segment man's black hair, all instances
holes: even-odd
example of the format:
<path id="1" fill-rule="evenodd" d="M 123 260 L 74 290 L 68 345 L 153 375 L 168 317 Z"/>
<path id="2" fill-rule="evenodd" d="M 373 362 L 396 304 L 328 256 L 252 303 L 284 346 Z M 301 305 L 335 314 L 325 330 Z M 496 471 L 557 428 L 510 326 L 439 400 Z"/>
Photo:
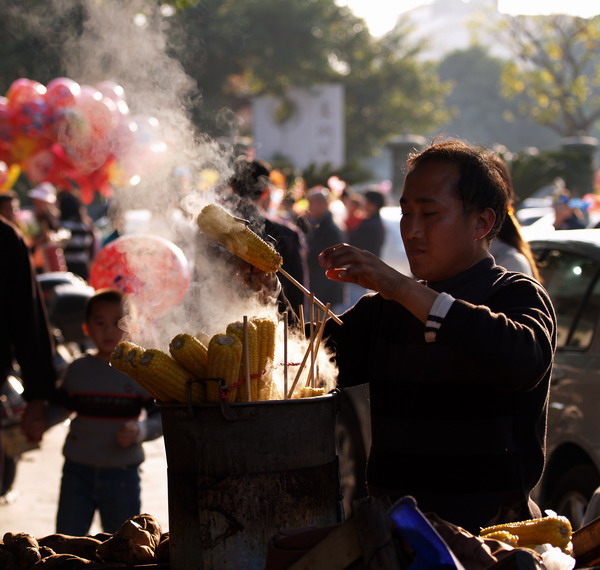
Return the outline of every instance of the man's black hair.
<path id="1" fill-rule="evenodd" d="M 263 193 L 269 181 L 270 169 L 268 164 L 259 160 L 252 160 L 240 159 L 234 163 L 234 172 L 229 182 L 234 192 L 241 198 L 247 198 L 253 201 L 258 200 Z"/>

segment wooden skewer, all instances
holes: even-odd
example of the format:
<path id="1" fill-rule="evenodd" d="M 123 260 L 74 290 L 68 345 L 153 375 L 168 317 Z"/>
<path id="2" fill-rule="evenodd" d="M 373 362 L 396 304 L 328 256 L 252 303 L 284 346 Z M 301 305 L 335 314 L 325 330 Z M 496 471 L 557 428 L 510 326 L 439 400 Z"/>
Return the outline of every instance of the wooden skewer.
<path id="1" fill-rule="evenodd" d="M 305 326 L 304 309 L 302 305 L 300 305 L 299 308 L 300 329 L 303 335 L 305 335 L 305 330 L 304 332 Z"/>
<path id="2" fill-rule="evenodd" d="M 303 292 L 307 297 L 311 297 L 311 292 L 307 289 L 299 282 L 286 271 L 279 267 L 278 271 Z M 321 301 L 315 297 L 314 302 L 322 309 L 327 311 L 331 317 L 337 324 L 342 325 L 343 323 L 330 309 L 326 309 L 326 305 Z"/>
<path id="3" fill-rule="evenodd" d="M 313 350 L 314 354 L 314 358 L 316 359 L 321 342 L 323 337 L 324 325 L 326 321 L 326 311 L 323 315 L 323 320 L 319 324 L 318 328 L 317 337 L 315 341 L 315 346 Z M 306 386 L 316 387 L 316 379 L 315 368 L 313 367 L 310 371 L 307 379 Z"/>
<path id="4" fill-rule="evenodd" d="M 246 377 L 245 379 L 247 388 L 247 401 L 250 402 L 251 400 L 251 390 L 250 367 L 249 342 L 248 335 L 248 317 L 244 315 L 243 320 L 243 336 L 244 344 L 243 349 L 245 357 L 245 361 Z"/>
<path id="5" fill-rule="evenodd" d="M 315 364 L 314 343 L 313 341 L 315 337 L 315 297 L 313 293 L 311 293 L 310 298 L 309 310 L 310 320 L 310 337 L 311 341 L 310 346 L 310 354 L 311 358 L 310 365 L 310 371 L 308 377 L 309 379 L 312 378 Z"/>
<path id="6" fill-rule="evenodd" d="M 293 384 L 288 393 L 287 398 L 291 398 L 298 382 L 304 367 L 308 358 L 311 353 L 313 344 L 315 339 L 311 337 L 309 340 L 309 345 L 305 353 L 302 361 L 296 374 Z M 326 321 L 325 317 L 321 323 L 319 329 L 318 327 L 317 336 L 322 336 Z"/>
<path id="7" fill-rule="evenodd" d="M 288 399 L 287 392 L 288 394 L 288 312 L 287 310 L 283 312 L 283 321 L 284 355 L 284 370 L 283 372 L 284 376 L 284 399 Z"/>

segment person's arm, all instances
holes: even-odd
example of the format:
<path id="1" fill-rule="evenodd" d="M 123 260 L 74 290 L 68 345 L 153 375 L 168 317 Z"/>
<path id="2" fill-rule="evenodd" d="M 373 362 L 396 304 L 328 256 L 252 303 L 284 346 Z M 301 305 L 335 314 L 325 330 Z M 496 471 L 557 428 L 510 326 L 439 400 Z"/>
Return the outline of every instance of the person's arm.
<path id="1" fill-rule="evenodd" d="M 361 286 L 379 293 L 386 299 L 398 302 L 425 324 L 428 320 L 432 306 L 439 294 L 415 280 L 396 271 L 370 252 L 358 249 L 347 244 L 338 244 L 324 250 L 319 257 L 319 262 L 326 270 L 326 274 L 328 278 L 335 281 L 355 283 Z"/>
<path id="2" fill-rule="evenodd" d="M 128 447 L 135 444 L 139 444 L 145 441 L 151 441 L 163 435 L 162 422 L 159 408 L 154 403 L 153 398 L 147 398 L 144 405 L 146 412 L 146 418 L 141 420 L 134 420 L 124 423 L 117 434 L 117 441 L 121 447 Z"/>

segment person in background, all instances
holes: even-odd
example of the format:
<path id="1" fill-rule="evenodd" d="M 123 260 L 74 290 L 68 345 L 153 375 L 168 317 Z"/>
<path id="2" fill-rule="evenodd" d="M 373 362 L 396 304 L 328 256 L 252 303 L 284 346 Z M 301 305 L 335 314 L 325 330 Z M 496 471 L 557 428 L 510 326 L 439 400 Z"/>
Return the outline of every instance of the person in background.
<path id="1" fill-rule="evenodd" d="M 573 204 L 573 197 L 570 191 L 565 188 L 558 190 L 554 197 L 553 206 L 555 217 L 553 224 L 556 230 L 582 229 L 586 227 L 586 222 L 585 217 L 581 209 L 577 207 Z"/>
<path id="2" fill-rule="evenodd" d="M 12 189 L 7 191 L 0 192 L 0 216 L 2 216 L 14 225 L 18 227 L 18 221 L 17 219 L 20 206 L 18 195 Z"/>
<path id="3" fill-rule="evenodd" d="M 235 163 L 233 176 L 229 179 L 229 184 L 236 199 L 231 200 L 233 209 L 241 217 L 249 221 L 251 229 L 266 241 L 271 242 L 283 259 L 282 268 L 304 286 L 308 288 L 307 248 L 304 235 L 296 225 L 281 218 L 268 213 L 268 202 L 270 198 L 270 186 L 269 182 L 270 166 L 266 163 L 256 159 L 250 161 L 242 159 Z M 292 309 L 297 313 L 304 302 L 304 294 L 291 282 L 283 276 L 281 283 L 284 294 Z"/>
<path id="4" fill-rule="evenodd" d="M 346 216 L 344 223 L 346 234 L 357 229 L 365 217 L 364 208 L 364 199 L 363 195 L 357 192 L 350 192 L 343 198 L 346 206 Z"/>
<path id="5" fill-rule="evenodd" d="M 56 206 L 57 194 L 55 186 L 48 182 L 42 182 L 27 193 L 32 201 L 35 220 L 37 228 L 31 238 L 31 247 L 34 264 L 38 273 L 57 270 L 62 270 L 66 267 L 63 254 L 61 249 L 52 245 L 52 236 L 60 227 L 60 213 Z"/>
<path id="6" fill-rule="evenodd" d="M 96 237 L 92 222 L 78 198 L 68 191 L 61 191 L 58 196 L 58 202 L 60 213 L 60 226 L 70 232 L 70 236 L 63 246 L 63 251 L 66 264 L 68 270 L 78 275 L 87 281 L 89 277 L 90 266 L 96 252 Z"/>
<path id="7" fill-rule="evenodd" d="M 510 271 L 517 271 L 531 276 L 540 281 L 540 276 L 534 256 L 528 243 L 522 236 L 520 223 L 515 216 L 513 206 L 515 193 L 509 168 L 505 161 L 500 156 L 495 155 L 499 172 L 509 186 L 511 195 L 509 208 L 503 223 L 495 240 L 491 242 L 490 252 L 498 265 Z"/>
<path id="8" fill-rule="evenodd" d="M 329 303 L 333 313 L 341 312 L 347 303 L 347 289 L 346 284 L 329 280 L 324 274 L 319 263 L 319 255 L 322 250 L 334 244 L 339 243 L 345 238 L 342 230 L 334 221 L 332 214 L 329 210 L 329 196 L 327 190 L 322 187 L 314 187 L 307 193 L 308 208 L 305 214 L 299 220 L 300 227 L 306 232 L 308 248 L 307 258 L 308 262 L 310 290 L 323 303 Z"/>
<path id="9" fill-rule="evenodd" d="M 342 326 L 329 318 L 323 335 L 334 352 L 342 388 L 369 381 L 372 441 L 366 477 L 370 496 L 387 496 L 393 501 L 410 494 L 421 509 L 477 535 L 482 527 L 542 516 L 530 495 L 544 468 L 550 378 L 556 345 L 556 317 L 550 298 L 540 283 L 528 276 L 498 267 L 489 253 L 489 245 L 501 227 L 510 202 L 510 188 L 500 174 L 490 152 L 454 139 L 439 140 L 409 158 L 400 203 L 403 212 L 400 229 L 413 277 L 399 273 L 370 252 L 342 243 L 325 249 L 318 258 L 328 278 L 337 282 L 356 283 L 374 291 L 340 316 Z"/>
<path id="10" fill-rule="evenodd" d="M 162 426 L 159 411 L 149 393 L 127 375 L 109 365 L 110 357 L 116 346 L 125 336 L 120 324 L 124 316 L 125 298 L 119 290 L 103 289 L 96 292 L 86 303 L 84 331 L 96 347 L 71 363 L 61 381 L 51 412 L 51 421 L 56 422 L 73 414 L 63 449 L 64 462 L 57 516 L 56 531 L 63 534 L 85 536 L 88 532 L 97 509 L 105 532 L 114 533 L 126 519 L 141 513 L 140 466 L 145 457 L 142 443 L 162 436 Z"/>
<path id="11" fill-rule="evenodd" d="M 361 223 L 353 230 L 347 230 L 346 234 L 347 242 L 355 247 L 366 250 L 379 257 L 385 240 L 385 229 L 380 214 L 380 210 L 385 204 L 385 197 L 381 192 L 375 189 L 369 189 L 363 193 L 364 198 L 363 207 L 364 217 Z M 354 305 L 368 290 L 356 284 L 348 284 L 348 290 L 349 294 L 348 307 Z"/>
<path id="12" fill-rule="evenodd" d="M 52 395 L 55 388 L 57 374 L 54 362 L 54 343 L 51 335 L 46 312 L 28 248 L 19 230 L 4 218 L 0 216 L 0 384 L 6 381 L 16 359 L 24 386 L 23 396 L 27 403 L 21 426 L 24 434 L 33 442 L 40 442 L 47 425 L 45 403 Z M 2 435 L 0 425 L 0 481 L 3 477 Z"/>

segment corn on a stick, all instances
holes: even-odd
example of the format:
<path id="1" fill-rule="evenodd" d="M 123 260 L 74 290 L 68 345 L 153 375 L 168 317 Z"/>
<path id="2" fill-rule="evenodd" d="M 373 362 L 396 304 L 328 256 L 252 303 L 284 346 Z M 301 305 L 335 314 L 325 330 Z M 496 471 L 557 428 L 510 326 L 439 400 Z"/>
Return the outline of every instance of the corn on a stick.
<path id="1" fill-rule="evenodd" d="M 166 398 L 166 401 L 174 401 L 182 403 L 187 402 L 189 398 L 189 389 L 188 385 L 192 378 L 189 372 L 187 371 L 166 353 L 158 349 L 147 349 L 140 357 L 138 366 L 141 372 L 143 379 L 164 395 L 160 399 Z M 202 395 L 200 386 L 196 383 L 192 383 L 191 401 L 198 402 L 202 401 Z"/>
<path id="2" fill-rule="evenodd" d="M 246 326 L 243 321 L 237 321 L 228 325 L 225 333 L 238 339 L 242 345 L 243 352 L 242 353 L 240 369 L 238 379 L 243 379 L 246 381 L 238 391 L 238 401 L 256 401 L 258 398 L 258 334 L 256 325 L 250 321 Z M 245 328 L 247 328 L 248 341 L 245 343 Z M 249 392 L 246 379 L 250 379 L 250 390 Z"/>
<path id="3" fill-rule="evenodd" d="M 258 347 L 258 364 L 257 368 L 258 378 L 258 400 L 270 400 L 272 384 L 272 366 L 275 354 L 275 337 L 277 325 L 272 319 L 266 318 L 254 318 L 250 320 L 257 327 Z"/>
<path id="4" fill-rule="evenodd" d="M 279 253 L 255 233 L 243 222 L 231 215 L 223 208 L 215 204 L 209 204 L 203 208 L 197 218 L 197 225 L 208 237 L 220 243 L 229 251 L 266 273 L 274 273 L 281 267 L 282 259 Z"/>

